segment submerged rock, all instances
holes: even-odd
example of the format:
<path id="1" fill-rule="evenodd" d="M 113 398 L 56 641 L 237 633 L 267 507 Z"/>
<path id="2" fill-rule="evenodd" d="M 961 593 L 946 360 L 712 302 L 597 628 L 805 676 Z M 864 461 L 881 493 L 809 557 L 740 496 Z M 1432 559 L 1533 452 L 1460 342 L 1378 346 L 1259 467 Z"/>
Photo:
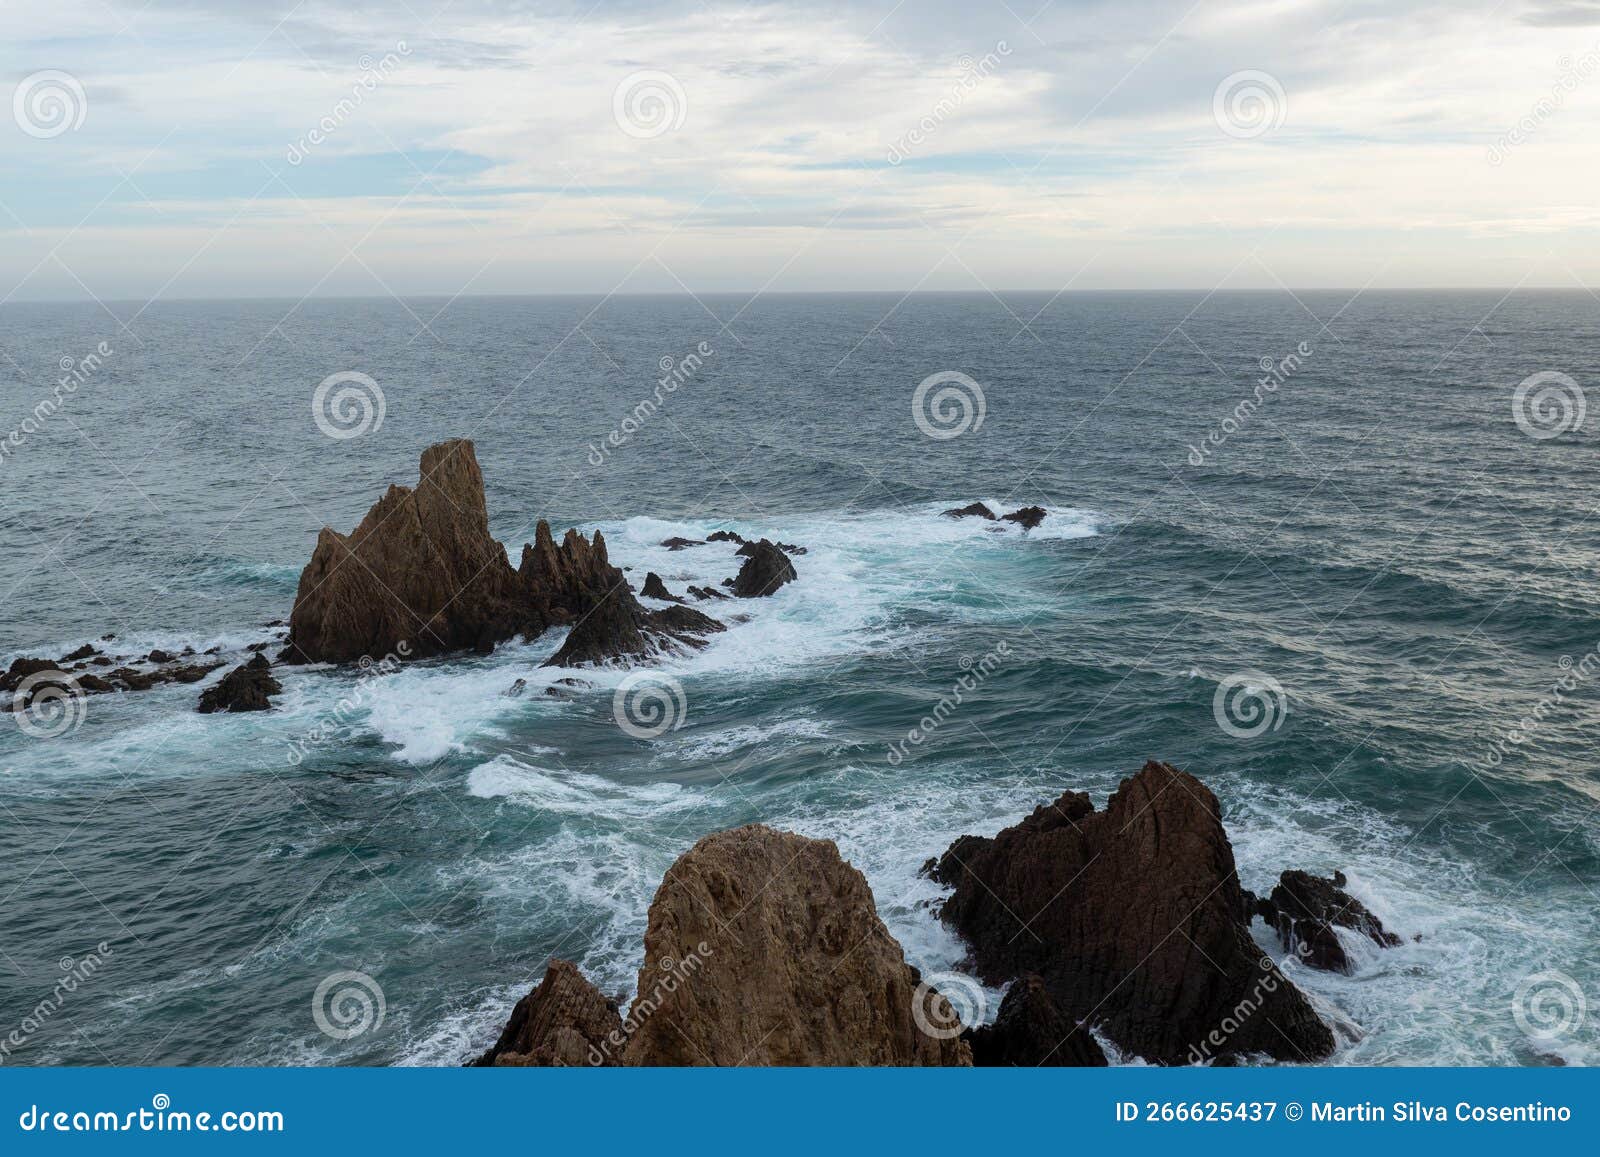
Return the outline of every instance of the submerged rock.
<path id="1" fill-rule="evenodd" d="M 1047 517 L 1047 512 L 1044 508 L 1037 506 L 1027 506 L 1001 516 L 1001 520 L 1016 522 L 1021 525 L 1025 531 L 1036 527 Z"/>
<path id="2" fill-rule="evenodd" d="M 942 997 L 919 989 L 919 977 L 879 918 L 865 877 L 841 858 L 835 845 L 756 824 L 706 836 L 669 869 L 650 907 L 637 995 L 626 1025 L 631 1035 L 622 1058 L 628 1065 L 970 1065 L 969 1046 L 954 1036 L 935 1037 L 919 1029 L 913 1007 L 918 997 L 938 1003 L 937 1023 L 958 1023 Z"/>
<path id="3" fill-rule="evenodd" d="M 994 1024 L 973 1029 L 968 1035 L 975 1067 L 1023 1066 L 1028 1067 L 1105 1067 L 1108 1063 L 1103 1051 L 1092 1035 L 1060 1012 L 1051 998 L 1043 980 L 1037 974 L 1027 973 L 1019 978 L 1006 993 Z"/>
<path id="4" fill-rule="evenodd" d="M 475 1066 L 531 1066 L 546 1067 L 613 1066 L 618 1063 L 614 1055 L 623 1043 L 622 1024 L 617 1003 L 604 997 L 571 962 L 552 958 L 542 981 L 518 1001 L 496 1044 L 471 1064 Z"/>
<path id="5" fill-rule="evenodd" d="M 660 545 L 671 551 L 678 551 L 686 548 L 706 544 L 701 540 L 693 540 L 681 537 L 672 537 L 662 541 Z"/>
<path id="6" fill-rule="evenodd" d="M 732 588 L 735 596 L 743 598 L 772 596 L 783 584 L 795 581 L 798 577 L 792 562 L 779 546 L 766 539 L 741 547 L 740 553 L 748 553 L 745 561 L 733 582 Z"/>
<path id="7" fill-rule="evenodd" d="M 1076 1022 L 1087 1018 L 1119 1047 L 1157 1063 L 1175 1064 L 1222 1054 L 1264 1053 L 1282 1061 L 1311 1061 L 1330 1054 L 1334 1039 L 1303 995 L 1253 943 L 1244 918 L 1244 898 L 1216 799 L 1197 779 L 1169 765 L 1152 762 L 1121 784 L 1102 812 L 1096 812 L 1085 794 L 1068 792 L 993 838 L 963 836 L 938 860 L 933 876 L 954 887 L 941 916 L 969 940 L 980 975 L 993 983 L 1036 972 L 1061 1014 Z"/>
<path id="8" fill-rule="evenodd" d="M 229 672 L 216 684 L 202 692 L 197 709 L 200 713 L 264 711 L 271 707 L 270 696 L 282 692 L 281 684 L 271 675 L 271 665 L 264 655 L 258 653 L 252 659 Z"/>
<path id="9" fill-rule="evenodd" d="M 1326 879 L 1300 870 L 1284 871 L 1267 898 L 1257 900 L 1255 909 L 1276 930 L 1285 948 L 1295 952 L 1310 966 L 1326 970 L 1350 973 L 1354 967 L 1333 928 L 1344 927 L 1365 936 L 1380 947 L 1395 947 L 1403 941 L 1385 929 L 1380 920 L 1344 889 L 1347 880 L 1341 871 Z"/>
<path id="10" fill-rule="evenodd" d="M 711 587 L 698 587 L 691 585 L 686 589 L 690 595 L 701 601 L 716 600 L 725 600 L 731 597 Z"/>
<path id="11" fill-rule="evenodd" d="M 997 518 L 996 514 L 982 502 L 974 502 L 965 507 L 959 508 L 954 508 L 943 511 L 941 516 L 957 519 L 968 517 L 978 517 L 986 520 L 993 521 Z"/>

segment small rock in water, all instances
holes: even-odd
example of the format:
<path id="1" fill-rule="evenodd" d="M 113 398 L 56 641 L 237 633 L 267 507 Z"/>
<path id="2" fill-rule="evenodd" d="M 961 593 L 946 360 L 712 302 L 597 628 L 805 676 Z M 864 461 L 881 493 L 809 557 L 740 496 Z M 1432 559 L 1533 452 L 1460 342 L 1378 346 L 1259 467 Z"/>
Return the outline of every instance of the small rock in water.
<path id="1" fill-rule="evenodd" d="M 271 675 L 271 666 L 264 655 L 257 654 L 248 662 L 227 673 L 222 680 L 202 693 L 198 707 L 199 713 L 263 711 L 271 707 L 269 696 L 282 692 L 281 684 Z"/>
<path id="2" fill-rule="evenodd" d="M 671 551 L 678 551 L 686 548 L 706 544 L 701 540 L 693 540 L 681 537 L 672 537 L 663 541 L 659 544 Z"/>
<path id="3" fill-rule="evenodd" d="M 174 657 L 168 652 L 158 648 L 149 652 L 145 658 L 147 662 L 158 664 L 164 664 L 172 661 Z"/>
<path id="4" fill-rule="evenodd" d="M 506 691 L 502 692 L 503 697 L 514 698 L 520 697 L 526 688 L 526 680 L 522 678 L 518 678 L 514 682 Z"/>
<path id="5" fill-rule="evenodd" d="M 1036 527 L 1045 519 L 1047 512 L 1040 506 L 1027 506 L 1002 516 L 1002 520 L 1019 523 L 1026 530 Z"/>
<path id="6" fill-rule="evenodd" d="M 736 596 L 743 598 L 772 596 L 781 586 L 797 580 L 795 568 L 781 548 L 768 540 L 764 539 L 741 548 L 740 553 L 747 553 L 746 559 L 732 585 Z"/>
<path id="7" fill-rule="evenodd" d="M 982 502 L 975 502 L 965 507 L 948 509 L 942 512 L 942 516 L 957 519 L 968 517 L 977 517 L 991 521 L 997 520 L 995 513 Z"/>
<path id="8" fill-rule="evenodd" d="M 85 644 L 61 658 L 60 662 L 65 663 L 83 660 L 99 653 L 97 648 L 89 644 Z"/>
<path id="9" fill-rule="evenodd" d="M 672 602 L 683 602 L 681 598 L 670 593 L 659 576 L 654 572 L 649 572 L 640 592 L 642 596 Z"/>
<path id="10" fill-rule="evenodd" d="M 732 542 L 742 544 L 746 541 L 743 537 L 734 532 L 728 531 L 716 531 L 709 535 L 706 542 Z"/>

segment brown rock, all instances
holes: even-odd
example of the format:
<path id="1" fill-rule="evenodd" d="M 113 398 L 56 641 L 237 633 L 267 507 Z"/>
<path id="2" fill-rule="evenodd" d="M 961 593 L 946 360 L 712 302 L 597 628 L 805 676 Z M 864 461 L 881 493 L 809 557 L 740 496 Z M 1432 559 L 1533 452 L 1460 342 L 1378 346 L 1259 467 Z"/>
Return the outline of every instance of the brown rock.
<path id="1" fill-rule="evenodd" d="M 495 1045 L 473 1062 L 474 1066 L 527 1066 L 550 1067 L 615 1066 L 624 1040 L 617 1003 L 606 999 L 571 962 L 552 958 L 542 981 L 516 1003 L 510 1018 Z"/>
<path id="2" fill-rule="evenodd" d="M 1257 901 L 1256 909 L 1276 930 L 1285 948 L 1297 953 L 1309 966 L 1331 971 L 1351 973 L 1354 968 L 1333 927 L 1343 927 L 1359 933 L 1383 948 L 1400 945 L 1402 939 L 1386 930 L 1378 918 L 1343 888 L 1347 881 L 1342 873 L 1336 871 L 1332 878 L 1322 878 L 1300 870 L 1283 871 L 1268 898 Z"/>
<path id="3" fill-rule="evenodd" d="M 1261 1053 L 1289 1061 L 1311 1061 L 1331 1053 L 1334 1039 L 1307 1001 L 1250 939 L 1243 913 L 1244 900 L 1216 798 L 1199 781 L 1169 765 L 1153 762 L 1121 784 L 1103 812 L 1095 812 L 1086 795 L 1070 792 L 991 839 L 967 836 L 958 839 L 936 865 L 935 877 L 955 887 L 941 914 L 969 940 L 980 974 L 993 983 L 1036 971 L 1062 1015 L 1097 1026 L 1121 1048 L 1160 1063 L 1181 1063 L 1217 1053 Z M 1211 1039 L 1230 1024 L 1223 1046 Z"/>
<path id="4" fill-rule="evenodd" d="M 1028 506 L 1001 516 L 1001 520 L 1010 521 L 1018 523 L 1026 530 L 1036 527 L 1044 520 L 1047 514 L 1044 508 L 1037 506 Z"/>
<path id="5" fill-rule="evenodd" d="M 268 710 L 271 706 L 270 696 L 282 692 L 281 684 L 272 676 L 270 664 L 264 655 L 256 654 L 252 659 L 229 672 L 216 684 L 202 692 L 197 709 L 200 713 L 228 712 L 232 713 Z"/>
<path id="6" fill-rule="evenodd" d="M 977 517 L 991 521 L 997 520 L 995 513 L 982 502 L 975 502 L 965 507 L 948 509 L 942 512 L 942 516 L 957 519 L 968 517 Z"/>
<path id="7" fill-rule="evenodd" d="M 740 553 L 749 552 L 732 584 L 734 595 L 743 598 L 771 596 L 785 583 L 796 581 L 798 576 L 790 559 L 779 546 L 766 539 L 740 547 Z"/>
<path id="8" fill-rule="evenodd" d="M 24 680 L 33 675 L 58 670 L 58 665 L 54 661 L 29 657 L 17 657 L 0 678 L 0 690 L 15 692 Z"/>
<path id="9" fill-rule="evenodd" d="M 649 572 L 646 578 L 640 593 L 645 597 L 656 598 L 664 601 L 683 602 L 681 598 L 670 593 L 659 576 L 654 572 Z"/>
<path id="10" fill-rule="evenodd" d="M 920 980 L 879 918 L 865 877 L 841 858 L 834 844 L 751 824 L 703 838 L 668 870 L 651 906 L 637 998 L 628 1016 L 632 1034 L 623 1059 L 631 1065 L 967 1065 L 971 1051 L 959 1038 L 937 1039 L 919 1030 L 912 1014 Z M 944 1020 L 955 1020 L 943 998 L 934 994 Z"/>
<path id="11" fill-rule="evenodd" d="M 1102 1049 L 1089 1031 L 1062 1014 L 1051 999 L 1043 979 L 1029 972 L 1018 979 L 1007 992 L 993 1024 L 974 1029 L 968 1036 L 975 1067 L 1023 1066 L 1028 1067 L 1105 1067 L 1108 1063 Z"/>

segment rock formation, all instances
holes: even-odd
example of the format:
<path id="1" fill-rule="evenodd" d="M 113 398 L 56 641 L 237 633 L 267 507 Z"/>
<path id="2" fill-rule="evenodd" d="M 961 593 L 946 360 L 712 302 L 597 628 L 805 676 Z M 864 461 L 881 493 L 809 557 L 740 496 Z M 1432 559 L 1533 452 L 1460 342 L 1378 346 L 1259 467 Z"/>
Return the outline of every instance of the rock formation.
<path id="1" fill-rule="evenodd" d="M 969 1047 L 957 1038 L 938 1039 L 918 1029 L 913 1008 L 920 980 L 879 918 L 865 877 L 841 858 L 834 844 L 751 825 L 706 836 L 669 869 L 651 905 L 636 999 L 628 1014 L 630 1037 L 623 1059 L 629 1065 L 969 1065 Z M 946 1023 L 955 1021 L 942 997 L 929 993 Z"/>
<path id="2" fill-rule="evenodd" d="M 708 542 L 733 542 L 743 545 L 746 541 L 744 538 L 735 532 L 727 531 L 716 531 L 709 535 L 706 540 Z"/>
<path id="3" fill-rule="evenodd" d="M 672 602 L 683 602 L 681 598 L 670 593 L 657 573 L 649 571 L 640 592 L 641 596 Z"/>
<path id="4" fill-rule="evenodd" d="M 614 1066 L 623 1041 L 622 1023 L 616 1002 L 608 1000 L 569 962 L 552 958 L 542 981 L 516 1003 L 508 1022 L 494 1046 L 472 1063 L 476 1066 L 534 1066 L 543 1067 Z"/>
<path id="5" fill-rule="evenodd" d="M 733 582 L 733 591 L 736 596 L 744 598 L 770 596 L 786 583 L 795 581 L 798 577 L 792 562 L 779 546 L 766 539 L 740 547 L 740 553 L 749 552 Z"/>
<path id="6" fill-rule="evenodd" d="M 1153 1062 L 1182 1064 L 1198 1048 L 1208 1055 L 1263 1053 L 1282 1060 L 1311 1061 L 1331 1053 L 1334 1038 L 1303 996 L 1251 940 L 1243 914 L 1244 898 L 1216 799 L 1199 781 L 1171 766 L 1152 762 L 1121 784 L 1103 812 L 1095 812 L 1086 794 L 1069 792 L 991 839 L 963 835 L 937 863 L 933 875 L 954 888 L 941 915 L 969 940 L 980 975 L 993 984 L 1035 971 L 1063 1016 L 1095 1025 L 1118 1046 Z"/>
<path id="7" fill-rule="evenodd" d="M 1028 506 L 1001 516 L 1001 520 L 1016 522 L 1021 525 L 1024 530 L 1029 530 L 1039 525 L 1046 517 L 1047 513 L 1044 508 L 1037 506 Z"/>
<path id="8" fill-rule="evenodd" d="M 706 544 L 701 540 L 693 540 L 675 536 L 662 541 L 660 545 L 671 551 L 678 551 L 686 548 Z"/>
<path id="9" fill-rule="evenodd" d="M 1019 978 L 1006 993 L 993 1024 L 974 1029 L 968 1035 L 975 1067 L 1019 1066 L 1024 1067 L 1104 1067 L 1108 1062 L 1097 1041 L 1060 1012 L 1051 998 L 1043 980 L 1037 974 L 1027 973 Z"/>
<path id="10" fill-rule="evenodd" d="M 948 509 L 942 512 L 942 516 L 957 519 L 968 517 L 977 517 L 987 520 L 994 521 L 997 517 L 995 513 L 982 502 L 974 502 L 965 507 Z"/>
<path id="11" fill-rule="evenodd" d="M 96 652 L 84 662 L 84 647 L 58 661 L 29 657 L 18 657 L 0 677 L 0 690 L 13 692 L 12 710 L 26 709 L 33 698 L 47 687 L 54 686 L 87 694 L 94 694 L 118 691 L 141 691 L 169 683 L 195 683 L 221 666 L 221 662 L 176 663 L 170 655 L 165 665 L 143 670 L 125 665 L 115 665 L 120 661 Z M 103 676 L 88 668 L 115 667 Z M 80 661 L 73 664 L 75 655 Z"/>
<path id="12" fill-rule="evenodd" d="M 1401 939 L 1386 930 L 1379 919 L 1344 889 L 1347 881 L 1342 872 L 1335 872 L 1331 880 L 1293 869 L 1283 872 L 1269 897 L 1256 901 L 1255 911 L 1275 928 L 1285 948 L 1295 952 L 1310 966 L 1331 971 L 1352 973 L 1353 966 L 1333 927 L 1343 927 L 1359 933 L 1381 947 L 1399 946 Z"/>
<path id="13" fill-rule="evenodd" d="M 199 713 L 264 711 L 271 707 L 270 696 L 282 692 L 282 686 L 271 673 L 271 665 L 264 655 L 257 653 L 252 659 L 229 672 L 216 684 L 201 693 L 198 708 Z"/>

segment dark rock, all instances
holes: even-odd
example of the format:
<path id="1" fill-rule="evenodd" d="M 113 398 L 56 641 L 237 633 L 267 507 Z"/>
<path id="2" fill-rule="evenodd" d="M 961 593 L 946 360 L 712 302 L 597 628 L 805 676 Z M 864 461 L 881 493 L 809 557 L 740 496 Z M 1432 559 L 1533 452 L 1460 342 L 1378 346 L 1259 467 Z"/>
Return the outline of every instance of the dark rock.
<path id="1" fill-rule="evenodd" d="M 842 859 L 833 843 L 751 825 L 704 837 L 669 869 L 650 907 L 637 998 L 629 1014 L 625 1064 L 652 1066 L 970 1065 L 969 1047 L 955 1036 L 936 1036 L 919 1029 L 917 1001 L 931 1002 L 933 1024 L 959 1024 L 943 997 L 925 988 L 877 914 L 871 890 L 861 873 Z"/>
<path id="2" fill-rule="evenodd" d="M 1040 525 L 1048 513 L 1040 506 L 1028 506 L 1001 516 L 1002 520 L 1019 523 L 1025 531 Z"/>
<path id="3" fill-rule="evenodd" d="M 28 657 L 19 657 L 13 661 L 4 674 L 0 676 L 0 690 L 15 692 L 24 680 L 33 675 L 58 669 L 58 665 L 50 660 Z"/>
<path id="4" fill-rule="evenodd" d="M 60 663 L 76 662 L 87 659 L 99 653 L 98 649 L 89 644 L 85 644 L 61 658 Z"/>
<path id="5" fill-rule="evenodd" d="M 271 707 L 269 696 L 280 693 L 282 689 L 281 684 L 272 676 L 270 664 L 264 655 L 257 654 L 249 661 L 228 672 L 219 682 L 202 693 L 198 707 L 199 713 L 263 711 Z"/>
<path id="6" fill-rule="evenodd" d="M 715 531 L 707 537 L 707 542 L 732 542 L 742 544 L 746 541 L 743 537 L 733 531 Z"/>
<path id="7" fill-rule="evenodd" d="M 248 644 L 245 649 L 247 652 L 254 653 L 265 651 L 270 644 L 264 641 Z"/>
<path id="8" fill-rule="evenodd" d="M 163 664 L 168 663 L 174 660 L 174 656 L 162 649 L 152 649 L 145 658 L 147 662 L 158 664 Z"/>
<path id="9" fill-rule="evenodd" d="M 1256 911 L 1276 930 L 1285 948 L 1298 954 L 1310 966 L 1331 971 L 1352 973 L 1353 965 L 1333 928 L 1342 926 L 1365 936 L 1381 947 L 1399 946 L 1402 938 L 1385 930 L 1380 920 L 1344 889 L 1347 880 L 1341 871 L 1328 880 L 1297 869 L 1283 872 L 1268 898 L 1258 901 Z"/>
<path id="10" fill-rule="evenodd" d="M 975 502 L 965 507 L 948 509 L 942 512 L 942 516 L 953 518 L 977 517 L 991 521 L 997 520 L 995 513 L 982 502 Z"/>
<path id="11" fill-rule="evenodd" d="M 752 557 L 757 553 L 761 544 L 769 541 L 764 539 L 759 542 L 744 542 L 735 553 L 737 557 Z M 807 553 L 807 549 L 797 545 L 778 542 L 772 542 L 768 544 L 790 555 L 803 555 Z"/>
<path id="12" fill-rule="evenodd" d="M 502 697 L 513 698 L 521 697 L 526 688 L 526 679 L 522 678 L 518 678 L 514 682 L 506 691 L 502 692 Z"/>
<path id="13" fill-rule="evenodd" d="M 681 598 L 670 593 L 659 576 L 654 572 L 649 572 L 640 592 L 643 596 L 671 602 L 683 602 Z"/>
<path id="14" fill-rule="evenodd" d="M 1120 1047 L 1154 1062 L 1174 1064 L 1212 1056 L 1221 1048 L 1214 1039 L 1227 1021 L 1226 1050 L 1304 1062 L 1327 1056 L 1334 1039 L 1306 1000 L 1252 941 L 1243 916 L 1244 898 L 1216 799 L 1198 780 L 1168 765 L 1153 762 L 1122 783 L 1102 812 L 1095 812 L 1086 794 L 1069 792 L 991 839 L 964 835 L 940 858 L 934 877 L 954 887 L 941 915 L 971 943 L 979 974 L 993 984 L 1030 972 L 1038 973 L 1061 1014 L 1075 1021 L 1088 1019 Z"/>
<path id="15" fill-rule="evenodd" d="M 108 656 L 100 655 L 93 658 L 89 661 L 90 665 L 100 667 L 113 666 L 115 661 Z"/>
<path id="16" fill-rule="evenodd" d="M 715 599 L 725 600 L 730 597 L 712 587 L 698 587 L 690 585 L 687 589 L 689 594 L 697 599 L 704 601 Z"/>
<path id="17" fill-rule="evenodd" d="M 994 1024 L 974 1029 L 966 1036 L 972 1048 L 973 1064 L 978 1067 L 1024 1066 L 1071 1067 L 1102 1067 L 1108 1064 L 1104 1053 L 1089 1031 L 1062 1014 L 1050 997 L 1044 982 L 1037 974 L 1027 973 L 1019 978 L 1006 993 Z"/>
<path id="18" fill-rule="evenodd" d="M 786 583 L 795 581 L 798 576 L 787 555 L 775 544 L 763 538 L 758 542 L 741 547 L 741 553 L 750 552 L 732 584 L 734 595 L 743 598 L 770 596 Z"/>
<path id="19" fill-rule="evenodd" d="M 607 999 L 568 961 L 552 959 L 541 982 L 515 1004 L 510 1018 L 495 1045 L 473 1062 L 473 1066 L 532 1066 L 545 1067 L 616 1066 L 624 1040 L 617 1002 Z"/>
<path id="20" fill-rule="evenodd" d="M 104 693 L 118 690 L 116 685 L 95 674 L 86 672 L 76 678 L 76 684 L 87 693 Z"/>
<path id="21" fill-rule="evenodd" d="M 672 537 L 663 541 L 659 544 L 671 551 L 678 551 L 686 548 L 706 544 L 701 540 L 692 540 L 681 537 Z"/>

